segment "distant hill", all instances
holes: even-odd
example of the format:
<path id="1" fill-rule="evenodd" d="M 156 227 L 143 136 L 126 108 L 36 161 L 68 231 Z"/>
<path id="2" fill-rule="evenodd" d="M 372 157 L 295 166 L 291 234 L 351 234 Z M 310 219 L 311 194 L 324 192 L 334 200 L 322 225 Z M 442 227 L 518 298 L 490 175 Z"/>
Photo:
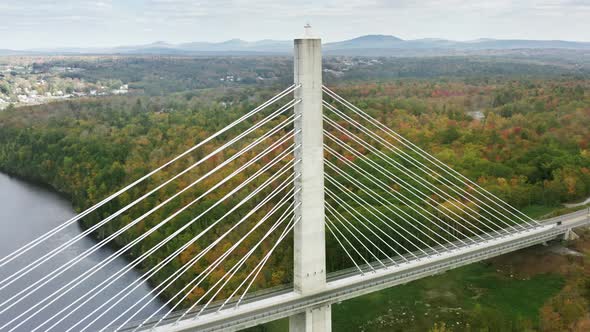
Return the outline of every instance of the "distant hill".
<path id="1" fill-rule="evenodd" d="M 543 49 L 581 49 L 590 50 L 590 43 L 586 42 L 578 42 L 555 40 L 505 40 L 484 39 L 470 42 L 465 42 L 457 45 L 469 49 Z"/>
<path id="2" fill-rule="evenodd" d="M 409 40 L 403 40 L 393 36 L 369 35 L 341 42 L 324 44 L 324 48 L 328 53 L 335 54 L 365 55 L 392 54 L 397 51 L 401 54 L 421 54 L 428 55 L 434 52 L 448 54 L 465 53 L 463 52 L 476 53 L 483 53 L 480 51 L 505 50 L 540 49 L 560 49 L 583 50 L 590 50 L 590 42 L 578 42 L 555 40 L 509 40 L 481 39 L 470 41 L 456 41 L 432 38 Z"/>
<path id="3" fill-rule="evenodd" d="M 327 43 L 323 46 L 326 54 L 339 55 L 394 55 L 405 56 L 428 55 L 479 54 L 500 50 L 545 49 L 590 50 L 590 42 L 579 42 L 556 40 L 517 40 L 479 39 L 471 41 L 456 41 L 433 38 L 406 40 L 390 35 L 367 35 L 352 39 L 338 42 Z M 6 50 L 0 50 L 0 55 L 45 54 L 151 54 L 174 55 L 198 55 L 235 54 L 239 55 L 248 54 L 286 54 L 292 52 L 292 41 L 273 40 L 247 41 L 239 39 L 232 39 L 227 41 L 217 43 L 205 42 L 195 42 L 179 44 L 172 44 L 161 41 L 144 45 L 121 46 L 110 48 L 86 48 L 37 49 L 20 51 Z"/>
<path id="4" fill-rule="evenodd" d="M 177 48 L 189 51 L 202 51 L 200 52 L 222 51 L 226 52 L 231 51 L 238 51 L 245 52 L 243 51 L 256 52 L 286 52 L 292 49 L 292 41 L 265 40 L 250 42 L 238 39 L 233 39 L 231 40 L 219 43 L 207 43 L 203 42 L 180 44 Z"/>
<path id="5" fill-rule="evenodd" d="M 329 43 L 324 46 L 325 49 L 337 50 L 338 49 L 373 49 L 386 48 L 399 47 L 404 44 L 404 40 L 394 36 L 384 35 L 367 35 L 344 41 L 339 42 Z"/>
<path id="6" fill-rule="evenodd" d="M 33 52 L 27 51 L 21 51 L 5 49 L 0 49 L 0 56 L 6 56 L 23 55 L 30 54 Z"/>

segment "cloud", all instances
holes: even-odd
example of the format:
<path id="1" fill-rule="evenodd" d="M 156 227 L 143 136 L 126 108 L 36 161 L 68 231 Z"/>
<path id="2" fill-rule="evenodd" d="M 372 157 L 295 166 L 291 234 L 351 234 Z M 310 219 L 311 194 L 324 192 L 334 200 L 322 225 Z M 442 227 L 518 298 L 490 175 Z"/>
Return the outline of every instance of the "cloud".
<path id="1" fill-rule="evenodd" d="M 0 48 L 13 47 L 37 47 L 36 43 L 58 42 L 69 45 L 85 46 L 122 44 L 165 40 L 173 42 L 186 41 L 217 41 L 230 38 L 257 39 L 287 39 L 300 33 L 302 25 L 308 21 L 329 40 L 337 40 L 369 33 L 393 34 L 405 38 L 439 37 L 453 39 L 472 39 L 481 37 L 504 38 L 569 39 L 588 40 L 590 28 L 590 0 L 420 0 L 177 0 L 28 0 L 24 1 L 0 2 L 0 22 L 9 28 L 11 37 L 0 39 Z M 61 38 L 46 38 L 57 35 Z"/>
<path id="2" fill-rule="evenodd" d="M 88 19 L 101 18 L 108 18 L 111 13 L 112 5 L 112 0 L 106 0 L 99 1 L 81 0 L 77 1 L 69 0 L 61 1 L 37 0 L 29 0 L 16 3 L 5 4 L 0 4 L 0 20 L 8 22 L 27 21 L 36 21 L 40 23 L 60 21 L 61 20 L 69 20 L 73 18 L 84 18 Z"/>

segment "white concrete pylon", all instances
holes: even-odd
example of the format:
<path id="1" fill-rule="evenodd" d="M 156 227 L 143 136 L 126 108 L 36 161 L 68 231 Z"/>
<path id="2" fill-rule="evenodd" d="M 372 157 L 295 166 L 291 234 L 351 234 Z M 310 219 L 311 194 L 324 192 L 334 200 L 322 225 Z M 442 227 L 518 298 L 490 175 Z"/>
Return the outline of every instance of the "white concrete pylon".
<path id="1" fill-rule="evenodd" d="M 302 174 L 295 182 L 296 190 L 300 188 L 299 194 L 295 196 L 296 204 L 300 203 L 295 211 L 296 219 L 301 215 L 301 220 L 294 228 L 294 257 L 295 265 L 294 277 L 295 289 L 304 294 L 323 289 L 326 283 L 325 262 L 324 200 L 323 147 L 322 86 L 321 42 L 319 38 L 295 39 L 295 83 L 301 85 L 295 92 L 295 98 L 302 101 L 295 106 L 295 115 L 301 115 L 295 123 L 296 134 L 295 138 L 296 144 L 301 146 L 295 152 L 296 158 L 301 160 L 295 167 L 295 173 Z"/>
<path id="2" fill-rule="evenodd" d="M 301 115 L 295 123 L 295 130 L 299 132 L 295 138 L 296 145 L 301 145 L 295 152 L 295 157 L 302 160 L 295 167 L 295 174 L 302 174 L 295 182 L 295 190 L 300 189 L 295 198 L 296 202 L 295 218 L 301 217 L 300 222 L 294 227 L 294 287 L 296 292 L 306 295 L 325 289 L 326 283 L 324 187 L 323 141 L 322 71 L 321 38 L 312 37 L 308 27 L 306 27 L 306 37 L 294 40 L 294 81 L 301 86 L 295 91 L 295 98 L 302 101 L 295 106 L 295 115 Z M 325 305 L 290 317 L 290 331 L 295 332 L 327 332 L 331 330 L 331 322 L 330 305 Z"/>

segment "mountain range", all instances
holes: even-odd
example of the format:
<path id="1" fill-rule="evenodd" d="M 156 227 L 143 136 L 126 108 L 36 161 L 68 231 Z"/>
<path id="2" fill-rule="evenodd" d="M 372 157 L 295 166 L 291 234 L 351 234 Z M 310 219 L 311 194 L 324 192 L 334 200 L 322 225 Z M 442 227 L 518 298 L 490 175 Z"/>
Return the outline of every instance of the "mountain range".
<path id="1" fill-rule="evenodd" d="M 412 55 L 476 53 L 511 50 L 536 49 L 585 50 L 590 51 L 590 42 L 580 42 L 557 40 L 518 40 L 480 39 L 469 41 L 456 41 L 433 38 L 406 40 L 390 35 L 367 35 L 339 42 L 325 43 L 323 47 L 325 53 L 331 55 Z M 67 55 L 82 54 L 143 54 L 166 55 L 274 55 L 287 54 L 292 51 L 292 41 L 274 40 L 246 41 L 238 39 L 234 39 L 218 43 L 206 42 L 197 42 L 177 44 L 172 44 L 160 41 L 144 45 L 136 45 L 107 48 L 63 48 L 47 49 L 13 50 L 0 49 L 0 55 L 38 55 L 61 54 Z"/>

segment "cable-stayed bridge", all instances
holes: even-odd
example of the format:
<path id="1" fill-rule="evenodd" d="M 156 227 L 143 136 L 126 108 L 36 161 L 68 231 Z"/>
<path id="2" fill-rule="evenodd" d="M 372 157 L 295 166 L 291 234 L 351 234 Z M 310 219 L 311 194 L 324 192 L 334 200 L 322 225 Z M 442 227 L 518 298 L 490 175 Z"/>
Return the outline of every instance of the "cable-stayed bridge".
<path id="1" fill-rule="evenodd" d="M 4 279 L 0 280 L 0 331 L 216 331 L 237 330 L 289 316 L 291 331 L 331 331 L 331 304 L 561 237 L 573 237 L 572 229 L 588 224 L 588 214 L 584 211 L 542 221 L 533 220 L 478 184 L 459 173 L 322 84 L 321 39 L 310 37 L 295 40 L 294 84 L 149 173 L 0 260 Z M 37 257 L 29 257 L 31 250 L 76 223 L 84 224 L 83 232 Z M 112 247 L 112 254 L 81 274 L 64 279 L 64 273 L 102 247 Z M 141 276 L 103 303 L 93 300 L 132 269 L 139 269 Z M 127 265 L 103 280 L 92 279 L 94 274 L 122 255 L 129 259 Z M 99 239 L 92 248 L 80 253 L 67 252 L 70 246 L 88 235 Z M 150 293 L 131 305 L 123 305 L 125 299 L 147 282 L 153 287 Z M 53 259 L 65 256 L 67 261 L 38 278 L 31 278 L 32 272 L 44 269 Z M 157 312 L 144 312 L 155 296 L 166 299 Z M 24 279 L 28 282 L 21 289 L 13 286 Z M 115 319 L 104 320 L 105 315 L 114 313 Z M 293 283 L 276 287 L 287 279 Z M 68 294 L 75 299 L 64 301 Z"/>

